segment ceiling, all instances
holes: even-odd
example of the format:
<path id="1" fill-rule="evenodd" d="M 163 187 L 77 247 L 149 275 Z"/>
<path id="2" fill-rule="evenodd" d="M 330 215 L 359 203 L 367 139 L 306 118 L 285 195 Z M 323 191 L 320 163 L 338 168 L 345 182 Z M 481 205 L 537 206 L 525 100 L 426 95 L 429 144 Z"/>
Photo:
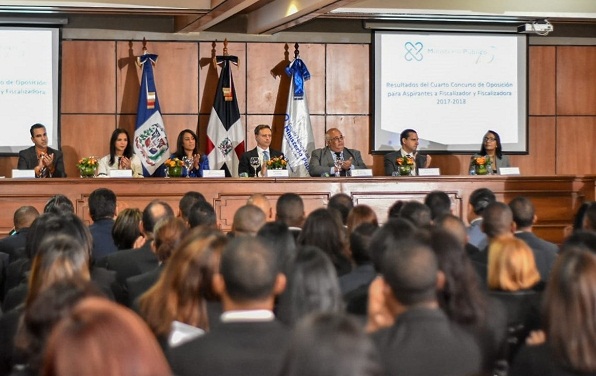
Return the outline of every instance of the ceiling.
<path id="1" fill-rule="evenodd" d="M 119 0 L 84 1 L 65 0 L 61 1 L 10 0 L 0 2 L 0 24 L 32 21 L 60 19 L 64 27 L 127 28 L 127 20 L 146 20 L 135 27 L 148 31 L 176 33 L 189 33 L 206 31 L 227 32 L 250 34 L 273 34 L 287 30 L 316 31 L 321 28 L 331 31 L 350 29 L 365 31 L 364 21 L 373 22 L 428 23 L 490 25 L 512 24 L 548 20 L 555 26 L 555 33 L 560 25 L 564 29 L 570 25 L 589 28 L 591 34 L 596 26 L 596 0 L 567 0 L 563 1 L 541 0 L 330 0 Z"/>

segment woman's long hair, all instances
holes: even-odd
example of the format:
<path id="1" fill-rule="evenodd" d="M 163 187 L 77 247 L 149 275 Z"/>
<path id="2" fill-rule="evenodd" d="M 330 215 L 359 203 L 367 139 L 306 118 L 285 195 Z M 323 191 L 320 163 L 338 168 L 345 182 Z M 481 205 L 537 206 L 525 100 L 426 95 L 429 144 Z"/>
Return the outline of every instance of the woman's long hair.
<path id="1" fill-rule="evenodd" d="M 500 159 L 501 157 L 502 159 L 502 147 L 500 137 L 498 133 L 494 131 L 488 129 L 487 134 L 493 134 L 496 140 L 497 145 L 495 151 L 496 156 Z M 487 153 L 484 144 L 484 137 L 481 145 L 480 154 L 481 155 L 483 156 L 488 154 Z"/>
<path id="2" fill-rule="evenodd" d="M 177 158 L 181 159 L 186 156 L 185 149 L 184 151 L 183 143 L 184 135 L 187 133 L 191 135 L 194 138 L 195 142 L 195 146 L 193 150 L 193 155 L 199 153 L 199 142 L 198 137 L 196 133 L 189 129 L 183 129 L 179 134 L 177 140 L 177 146 L 176 150 L 173 155 Z"/>

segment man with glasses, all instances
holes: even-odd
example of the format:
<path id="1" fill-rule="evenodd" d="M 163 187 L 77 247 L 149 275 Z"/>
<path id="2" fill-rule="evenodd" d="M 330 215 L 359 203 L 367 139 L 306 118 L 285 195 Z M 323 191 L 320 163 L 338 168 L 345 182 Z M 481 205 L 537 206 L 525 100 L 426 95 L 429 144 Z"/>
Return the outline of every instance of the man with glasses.
<path id="1" fill-rule="evenodd" d="M 316 177 L 323 176 L 335 176 L 337 171 L 340 176 L 347 176 L 349 171 L 353 169 L 365 169 L 366 167 L 361 155 L 360 151 L 353 149 L 349 149 L 344 146 L 344 137 L 339 129 L 332 128 L 327 131 L 325 136 L 326 140 L 326 145 L 324 148 L 316 149 L 312 152 L 309 165 L 309 170 L 310 176 Z M 336 167 L 336 161 L 338 161 L 338 167 Z"/>
<path id="2" fill-rule="evenodd" d="M 411 157 L 414 161 L 414 167 L 411 171 L 411 175 L 418 175 L 419 168 L 429 168 L 431 161 L 431 156 L 423 154 L 417 152 L 419 141 L 418 136 L 416 131 L 412 129 L 406 129 L 400 134 L 401 149 L 397 151 L 388 153 L 385 155 L 384 160 L 385 176 L 392 176 L 394 172 L 399 171 L 399 165 L 396 159 L 400 158 Z"/>

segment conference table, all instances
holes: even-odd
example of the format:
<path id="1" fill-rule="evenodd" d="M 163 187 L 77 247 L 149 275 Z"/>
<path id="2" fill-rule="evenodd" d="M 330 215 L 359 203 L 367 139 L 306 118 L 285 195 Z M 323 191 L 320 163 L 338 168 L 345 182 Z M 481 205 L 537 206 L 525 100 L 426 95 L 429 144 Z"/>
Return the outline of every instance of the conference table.
<path id="1" fill-rule="evenodd" d="M 87 201 L 90 193 L 97 188 L 109 188 L 117 194 L 119 208 L 136 207 L 142 210 L 148 202 L 154 199 L 166 200 L 178 213 L 178 203 L 183 194 L 189 191 L 197 191 L 203 194 L 216 210 L 219 226 L 224 231 L 230 231 L 235 210 L 245 204 L 248 197 L 254 193 L 263 193 L 269 198 L 274 211 L 277 198 L 283 193 L 290 192 L 299 194 L 304 199 L 306 215 L 317 208 L 326 206 L 330 197 L 337 193 L 344 193 L 352 197 L 354 204 L 365 204 L 373 208 L 381 223 L 385 222 L 388 208 L 398 200 L 414 200 L 423 201 L 426 194 L 434 190 L 444 190 L 451 199 L 453 213 L 466 221 L 469 196 L 475 189 L 485 187 L 495 192 L 498 200 L 506 202 L 517 196 L 525 196 L 531 199 L 536 207 L 538 222 L 534 229 L 537 235 L 559 244 L 564 238 L 564 228 L 572 223 L 576 209 L 585 201 L 595 200 L 595 176 L 445 176 L 432 177 L 407 177 L 275 178 L 146 178 L 142 179 L 122 178 L 0 179 L 0 200 L 2 207 L 0 214 L 0 236 L 6 235 L 13 226 L 13 213 L 19 206 L 32 205 L 42 211 L 48 199 L 57 194 L 63 194 L 73 201 L 76 213 L 87 223 L 91 223 Z"/>

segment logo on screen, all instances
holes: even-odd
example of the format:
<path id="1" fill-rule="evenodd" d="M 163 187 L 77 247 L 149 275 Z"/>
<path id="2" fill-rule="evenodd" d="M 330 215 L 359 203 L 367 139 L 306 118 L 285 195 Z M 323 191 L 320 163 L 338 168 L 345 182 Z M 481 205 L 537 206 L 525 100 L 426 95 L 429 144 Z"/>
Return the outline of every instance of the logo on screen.
<path id="1" fill-rule="evenodd" d="M 424 45 L 420 42 L 413 43 L 411 42 L 406 42 L 404 46 L 406 52 L 404 56 L 405 60 L 408 61 L 416 60 L 417 61 L 421 61 L 423 58 L 422 52 L 423 46 Z"/>

